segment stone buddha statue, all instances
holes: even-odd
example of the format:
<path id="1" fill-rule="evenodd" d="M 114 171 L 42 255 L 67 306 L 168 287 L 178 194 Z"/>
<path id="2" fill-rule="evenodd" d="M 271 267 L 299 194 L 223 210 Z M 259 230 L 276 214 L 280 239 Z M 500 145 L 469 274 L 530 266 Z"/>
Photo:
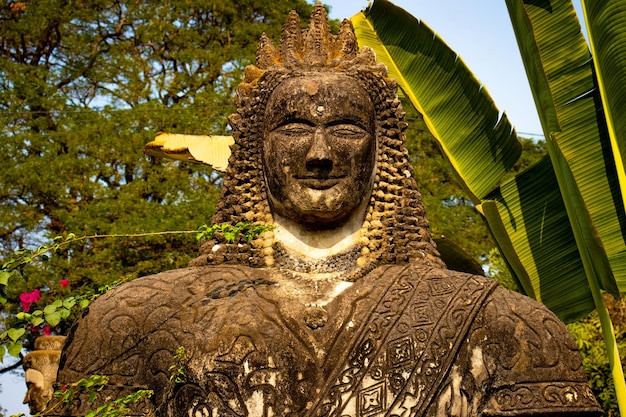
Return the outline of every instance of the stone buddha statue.
<path id="1" fill-rule="evenodd" d="M 65 415 L 83 415 L 88 408 L 143 388 L 155 391 L 151 399 L 131 406 L 131 415 L 236 417 L 299 417 L 600 415 L 600 409 L 588 386 L 576 346 L 562 323 L 545 307 L 486 278 L 446 269 L 432 240 L 404 141 L 403 112 L 396 85 L 368 47 L 359 51 L 350 21 L 344 21 L 338 34 L 331 35 L 324 7 L 316 4 L 308 29 L 303 31 L 296 12 L 289 15 L 278 47 L 264 36 L 259 43 L 256 66 L 249 66 L 237 91 L 237 113 L 229 117 L 235 141 L 213 223 L 264 223 L 275 227 L 250 240 L 228 241 L 219 233 L 201 246 L 199 257 L 187 268 L 136 279 L 100 297 L 74 326 L 62 353 L 57 383 L 62 386 L 92 374 L 107 375 L 110 383 L 90 405 L 82 396 L 67 408 Z M 175 361 L 176 350 L 183 348 L 185 362 Z M 176 379 L 170 378 L 173 366 L 181 371 Z"/>

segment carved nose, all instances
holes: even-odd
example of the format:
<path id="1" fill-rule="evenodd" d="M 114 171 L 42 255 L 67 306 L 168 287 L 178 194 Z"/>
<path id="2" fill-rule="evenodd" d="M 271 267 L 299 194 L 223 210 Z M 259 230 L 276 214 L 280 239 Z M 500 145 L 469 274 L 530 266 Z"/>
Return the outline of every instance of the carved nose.
<path id="1" fill-rule="evenodd" d="M 323 131 L 322 129 L 317 129 L 314 135 L 313 142 L 307 154 L 306 161 L 306 167 L 307 171 L 313 173 L 315 177 L 322 178 L 328 177 L 333 167 L 332 156 Z"/>

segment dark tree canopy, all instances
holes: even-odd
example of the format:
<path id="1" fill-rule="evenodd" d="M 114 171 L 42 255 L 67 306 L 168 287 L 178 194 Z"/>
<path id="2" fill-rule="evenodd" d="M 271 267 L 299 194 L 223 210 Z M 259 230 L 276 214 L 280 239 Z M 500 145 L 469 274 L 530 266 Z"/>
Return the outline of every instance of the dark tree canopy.
<path id="1" fill-rule="evenodd" d="M 193 134 L 228 134 L 227 115 L 234 111 L 233 94 L 244 66 L 254 61 L 257 42 L 263 32 L 277 39 L 288 12 L 294 8 L 303 16 L 309 16 L 312 6 L 303 0 L 251 1 L 99 1 L 44 0 L 35 2 L 9 1 L 0 6 L 0 149 L 4 157 L 0 174 L 0 260 L 19 247 L 34 247 L 57 236 L 153 232 L 196 229 L 202 224 L 210 222 L 221 178 L 209 168 L 198 165 L 173 163 L 156 164 L 141 153 L 144 146 L 160 131 Z M 135 277 L 185 265 L 198 249 L 193 234 L 149 238 L 85 240 L 24 271 L 25 282 L 15 282 L 10 286 L 17 293 L 55 284 L 62 278 L 70 280 L 72 291 L 94 288 L 125 275 Z"/>

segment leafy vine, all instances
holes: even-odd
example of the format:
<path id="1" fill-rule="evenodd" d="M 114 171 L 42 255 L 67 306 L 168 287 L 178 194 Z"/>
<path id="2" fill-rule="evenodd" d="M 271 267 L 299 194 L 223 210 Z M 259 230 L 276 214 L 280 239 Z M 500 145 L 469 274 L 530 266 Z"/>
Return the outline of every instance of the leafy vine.
<path id="1" fill-rule="evenodd" d="M 84 393 L 87 394 L 87 401 L 92 404 L 95 400 L 98 392 L 102 391 L 108 383 L 108 377 L 101 375 L 92 375 L 87 378 L 81 379 L 72 384 L 63 386 L 60 390 L 55 391 L 54 396 L 54 403 L 45 410 L 35 414 L 31 417 L 42 417 L 52 415 L 57 409 L 72 403 L 75 395 Z M 85 417 L 119 417 L 127 415 L 130 412 L 129 405 L 151 397 L 153 394 L 153 390 L 145 390 L 141 389 L 133 392 L 126 396 L 118 398 L 101 405 L 85 414 Z M 24 412 L 10 417 L 25 417 Z"/>
<path id="2" fill-rule="evenodd" d="M 24 346 L 23 339 L 29 329 L 42 329 L 43 335 L 49 335 L 60 323 L 75 315 L 71 314 L 86 308 L 89 304 L 101 295 L 124 282 L 124 280 L 118 280 L 111 284 L 99 287 L 97 291 L 89 291 L 76 296 L 69 296 L 62 299 L 54 299 L 44 306 L 31 311 L 32 306 L 37 304 L 41 297 L 42 291 L 50 291 L 50 288 L 34 289 L 30 292 L 21 293 L 18 300 L 21 305 L 21 311 L 13 316 L 10 325 L 4 324 L 4 329 L 0 334 L 0 362 L 6 352 L 17 358 Z M 216 232 L 221 232 L 227 241 L 233 242 L 241 235 L 247 243 L 266 231 L 273 229 L 272 225 L 256 223 L 239 222 L 233 226 L 227 223 L 200 226 L 197 230 L 181 231 L 172 231 L 132 234 L 89 235 L 78 237 L 72 233 L 65 236 L 58 236 L 54 238 L 52 243 L 48 245 L 42 245 L 35 249 L 22 248 L 14 252 L 13 256 L 5 261 L 0 268 L 0 305 L 4 306 L 9 300 L 6 291 L 10 284 L 11 279 L 20 277 L 25 266 L 38 259 L 46 260 L 51 255 L 73 243 L 89 239 L 149 237 L 163 235 L 186 234 L 195 234 L 197 240 L 211 239 Z M 67 280 L 63 279 L 58 282 L 62 288 L 70 285 Z"/>

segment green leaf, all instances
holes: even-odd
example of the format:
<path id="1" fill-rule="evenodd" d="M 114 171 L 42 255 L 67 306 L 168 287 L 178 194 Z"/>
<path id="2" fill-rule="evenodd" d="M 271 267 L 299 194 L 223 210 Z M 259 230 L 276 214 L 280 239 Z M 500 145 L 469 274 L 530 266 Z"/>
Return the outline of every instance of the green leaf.
<path id="1" fill-rule="evenodd" d="M 4 286 L 8 285 L 8 281 L 12 274 L 12 272 L 4 271 L 0 271 L 0 285 L 4 285 Z"/>
<path id="2" fill-rule="evenodd" d="M 614 159 L 616 182 L 621 190 L 621 203 L 616 201 L 619 209 L 623 210 L 626 205 L 626 53 L 626 0 L 605 0 L 603 1 L 582 1 L 593 58 L 593 62 L 607 126 L 608 140 Z M 616 279 L 621 290 L 626 290 L 626 274 L 622 256 L 624 241 L 623 237 L 616 234 L 607 237 L 608 226 L 601 233 L 603 242 L 607 249 L 611 265 L 616 272 Z M 615 229 L 623 234 L 624 230 Z"/>
<path id="3" fill-rule="evenodd" d="M 594 303 L 588 288 L 587 280 L 572 228 L 567 215 L 550 158 L 546 155 L 540 163 L 525 171 L 503 185 L 491 195 L 491 199 L 482 203 L 479 208 L 485 217 L 503 255 L 514 274 L 519 286 L 525 293 L 542 302 L 558 315 L 563 321 L 571 321 L 587 314 L 594 309 Z M 535 191 L 539 189 L 544 190 L 541 194 Z"/>
<path id="4" fill-rule="evenodd" d="M 617 296 L 619 291 L 626 291 L 626 218 L 615 162 L 610 152 L 611 146 L 602 115 L 603 109 L 594 80 L 591 57 L 574 9 L 569 0 L 557 0 L 550 2 L 549 8 L 519 0 L 507 0 L 507 4 L 522 56 L 535 98 L 546 138 L 555 140 L 555 153 L 551 151 L 553 164 L 562 158 L 567 170 L 572 173 L 568 180 L 560 177 L 559 182 L 565 201 L 581 196 L 582 202 L 569 201 L 566 205 L 570 221 L 575 224 L 581 213 L 576 211 L 583 207 L 592 223 L 592 233 L 597 233 L 598 242 L 594 245 L 603 247 L 610 264 L 613 276 L 600 270 L 597 277 L 602 288 Z M 556 172 L 566 172 L 561 168 Z M 579 190 L 572 192 L 574 186 Z"/>
<path id="5" fill-rule="evenodd" d="M 57 311 L 59 311 L 61 315 L 61 319 L 64 320 L 68 318 L 71 312 L 71 310 L 66 308 L 62 308 Z"/>
<path id="6" fill-rule="evenodd" d="M 53 314 L 57 309 L 59 307 L 54 303 L 52 304 L 50 304 L 44 307 L 43 311 L 45 315 Z"/>
<path id="7" fill-rule="evenodd" d="M 56 327 L 60 322 L 62 318 L 61 312 L 59 311 L 55 311 L 49 314 L 45 314 L 45 319 L 48 324 L 53 327 Z"/>
<path id="8" fill-rule="evenodd" d="M 0 363 L 3 363 L 3 360 L 6 353 L 6 348 L 4 344 L 1 344 L 0 347 Z"/>
<path id="9" fill-rule="evenodd" d="M 10 355 L 18 358 L 21 351 L 23 346 L 21 342 L 19 341 L 15 341 L 17 342 L 11 342 L 7 344 L 7 350 Z"/>
<path id="10" fill-rule="evenodd" d="M 84 309 L 88 307 L 90 303 L 90 301 L 86 299 L 81 299 L 79 302 L 79 307 L 82 309 Z"/>
<path id="11" fill-rule="evenodd" d="M 76 305 L 76 301 L 74 297 L 69 297 L 63 301 L 62 306 L 66 309 L 70 309 Z"/>
<path id="12" fill-rule="evenodd" d="M 626 105 L 626 3 L 622 0 L 605 0 L 603 1 L 582 1 L 585 18 L 599 86 L 606 115 L 614 153 L 622 162 L 618 168 L 623 172 L 624 168 L 623 163 L 626 159 Z"/>
<path id="13" fill-rule="evenodd" d="M 405 95 L 422 115 L 428 127 L 457 173 L 461 176 L 475 203 L 495 188 L 506 173 L 514 165 L 521 153 L 521 145 L 506 116 L 500 114 L 484 87 L 467 68 L 460 57 L 447 46 L 430 28 L 400 8 L 384 0 L 376 0 L 365 12 L 355 15 L 352 20 L 360 47 L 366 45 L 375 51 L 379 61 L 387 65 L 390 77 L 396 79 Z"/>
<path id="14" fill-rule="evenodd" d="M 22 328 L 9 328 L 7 332 L 8 337 L 14 342 L 18 341 L 23 334 L 24 336 L 25 330 L 26 329 Z"/>
<path id="15" fill-rule="evenodd" d="M 31 320 L 31 324 L 34 326 L 38 326 L 42 325 L 45 321 L 43 318 L 39 317 L 33 317 Z"/>
<path id="16" fill-rule="evenodd" d="M 223 233 L 225 238 L 227 242 L 234 242 L 237 237 L 238 233 L 238 231 L 233 229 L 229 230 L 228 230 Z"/>

